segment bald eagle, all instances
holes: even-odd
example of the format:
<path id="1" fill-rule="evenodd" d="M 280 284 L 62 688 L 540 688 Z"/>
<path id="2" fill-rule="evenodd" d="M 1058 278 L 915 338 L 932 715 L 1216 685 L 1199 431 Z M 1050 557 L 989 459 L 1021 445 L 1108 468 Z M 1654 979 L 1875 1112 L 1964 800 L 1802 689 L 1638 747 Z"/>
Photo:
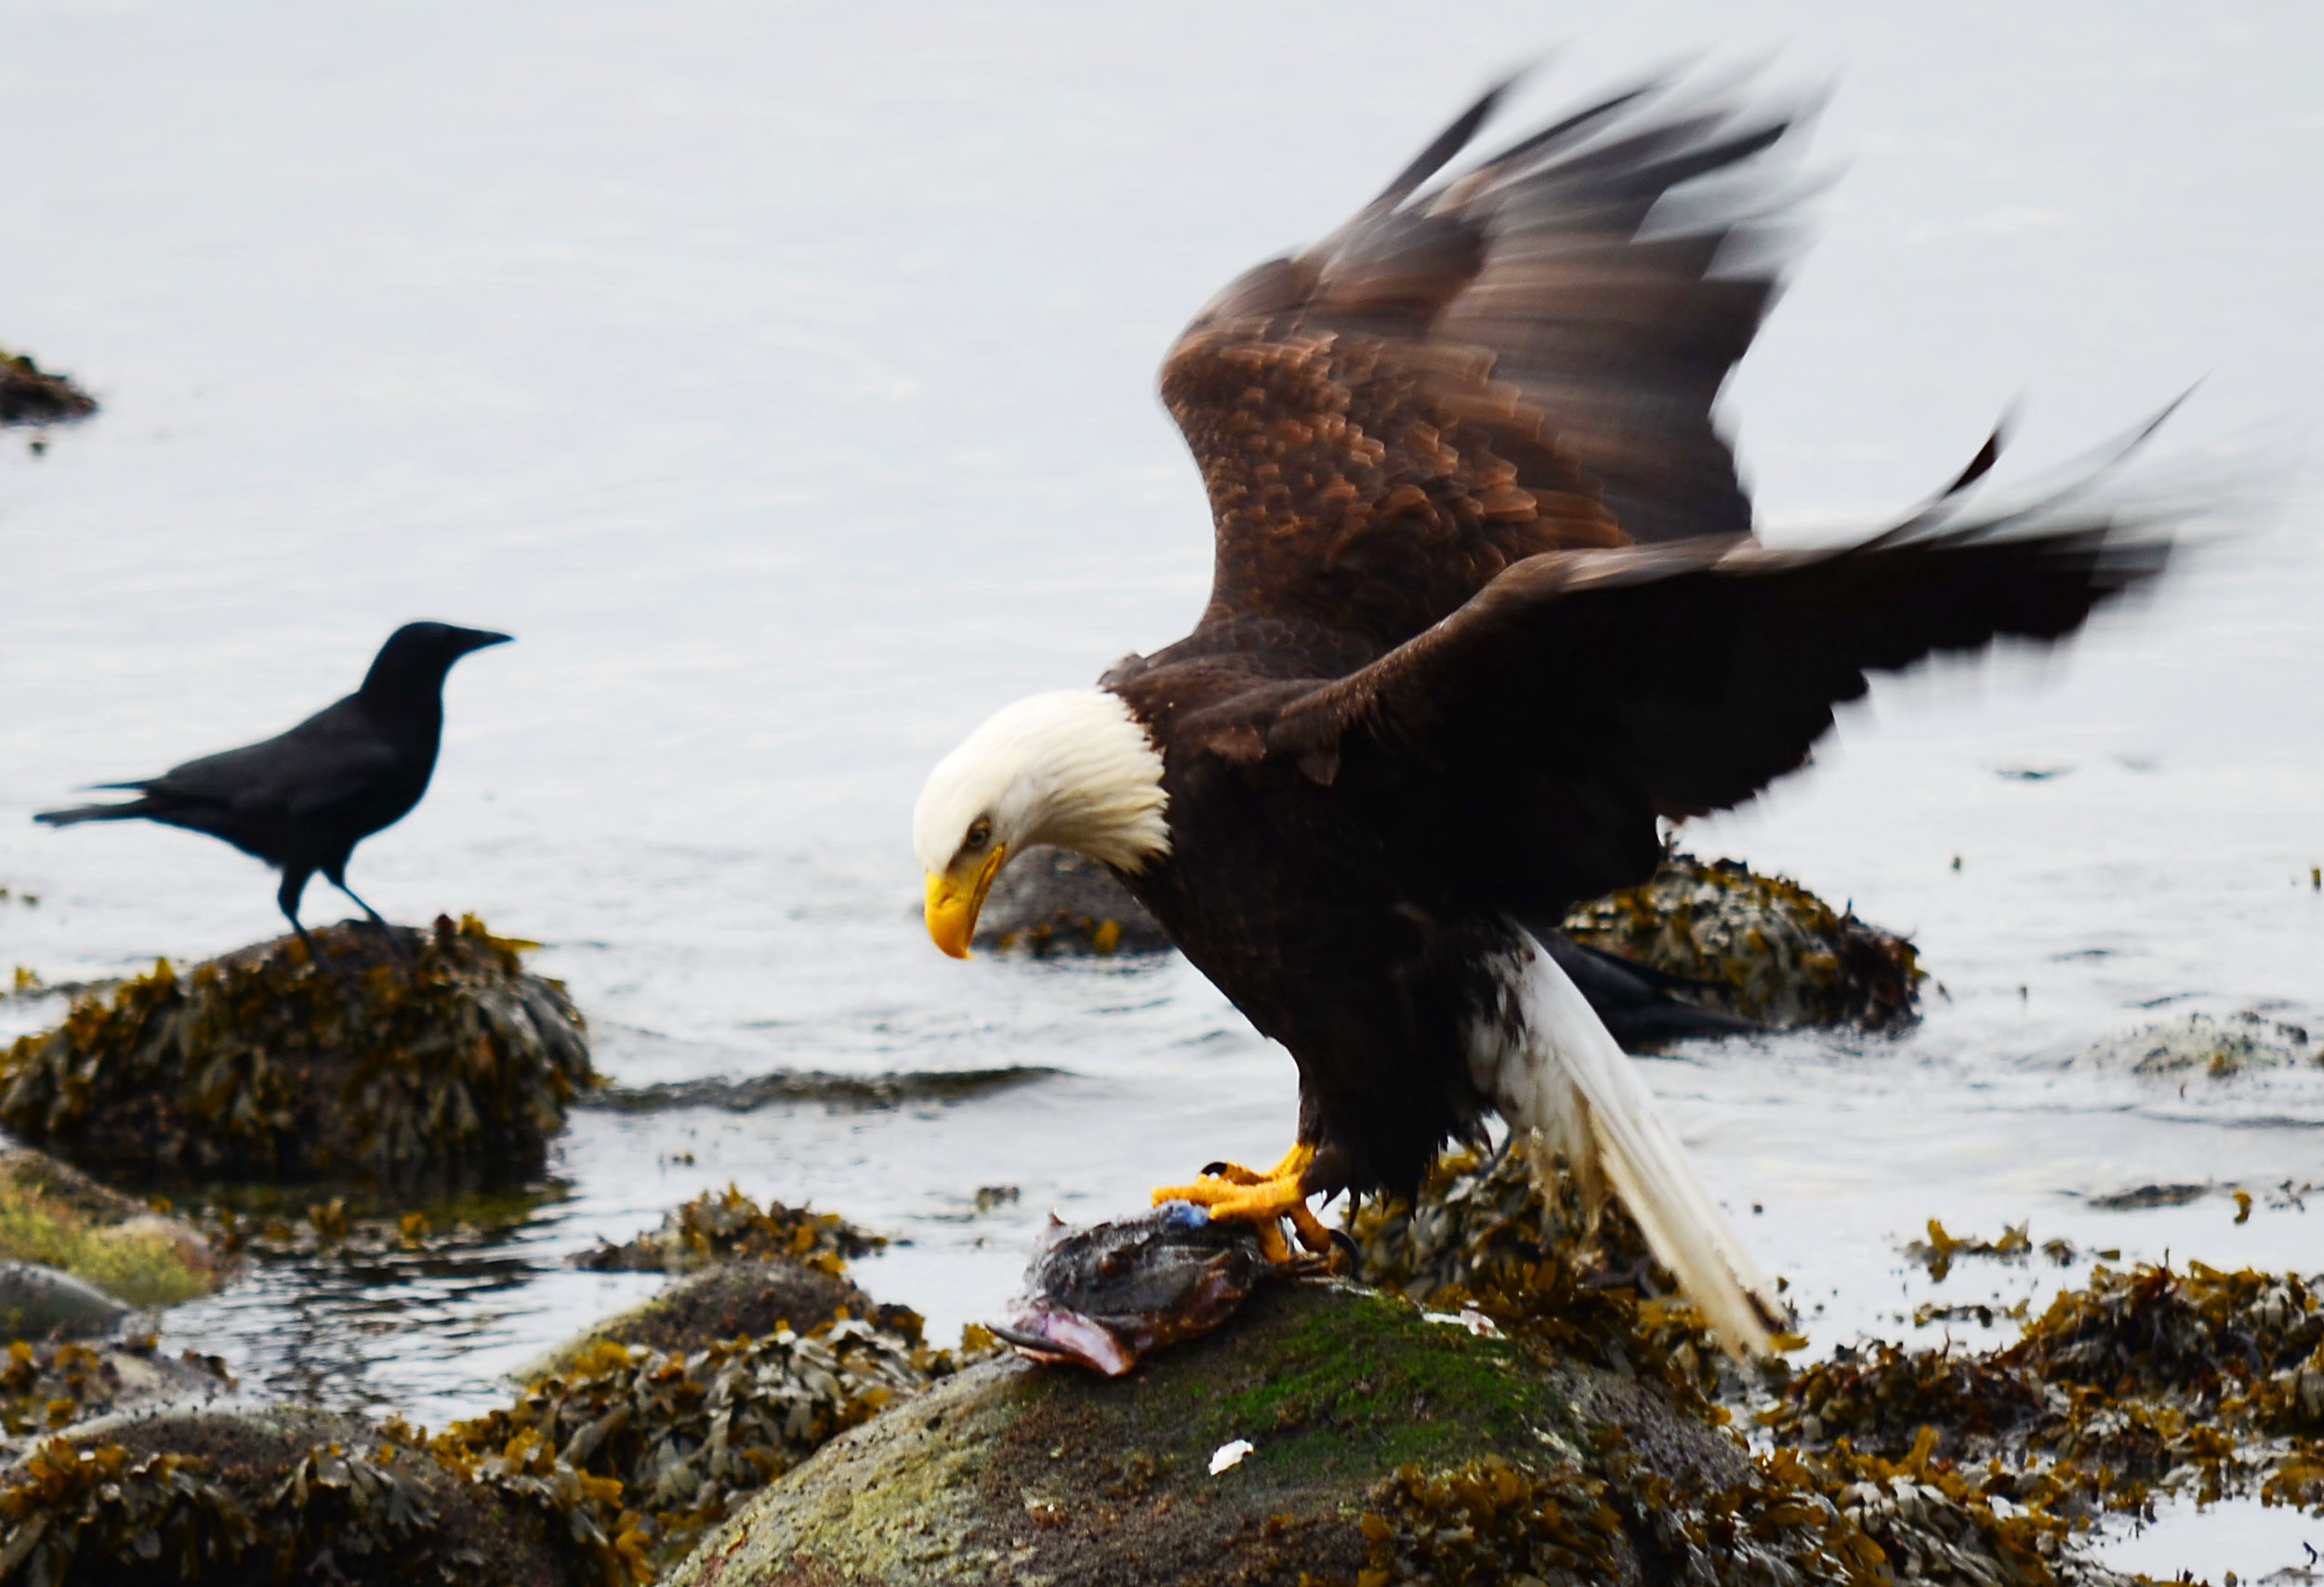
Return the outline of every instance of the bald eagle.
<path id="1" fill-rule="evenodd" d="M 1410 1190 L 1447 1141 L 1475 1134 L 1488 1111 L 1540 1136 L 1591 1188 L 1611 1187 L 1731 1349 L 1764 1349 L 1780 1308 L 1625 1057 L 1536 935 L 1578 902 L 1648 879 L 1662 851 L 1658 823 L 1736 806 L 1803 760 L 1868 673 L 2011 637 L 2051 641 L 2162 565 L 2164 538 L 2068 493 L 2031 509 L 1975 520 L 1962 504 L 1997 446 L 1910 520 L 1835 549 L 1763 547 L 1712 404 L 1776 292 L 1774 151 L 1793 122 L 1655 86 L 1606 98 L 1432 189 L 1507 86 L 1486 94 L 1339 231 L 1236 279 L 1183 332 L 1163 364 L 1160 392 L 1199 464 L 1215 520 L 1215 582 L 1194 632 L 1155 655 L 1126 658 L 1092 687 L 1036 695 L 1001 709 L 932 770 L 913 817 L 931 936 L 964 958 L 986 892 L 1011 853 L 1055 843 L 1110 866 L 1195 964 L 1300 1067 L 1298 1144 L 1267 1171 L 1221 1165 L 1156 1193 L 1258 1224 L 1272 1251 L 1287 1254 L 1281 1223 L 1320 1250 L 1313 1195 Z"/>

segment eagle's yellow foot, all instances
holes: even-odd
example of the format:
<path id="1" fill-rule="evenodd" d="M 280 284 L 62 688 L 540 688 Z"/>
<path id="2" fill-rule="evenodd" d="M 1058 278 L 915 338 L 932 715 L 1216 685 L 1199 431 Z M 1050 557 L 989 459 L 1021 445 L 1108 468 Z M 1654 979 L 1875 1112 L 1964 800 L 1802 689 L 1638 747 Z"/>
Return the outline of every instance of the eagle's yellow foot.
<path id="1" fill-rule="evenodd" d="M 1281 1221 L 1288 1218 L 1302 1245 L 1311 1252 L 1328 1256 L 1335 1250 L 1328 1232 L 1308 1207 L 1304 1177 L 1316 1154 L 1312 1144 L 1295 1146 L 1274 1168 L 1262 1174 L 1238 1165 L 1221 1163 L 1189 1184 L 1158 1187 L 1151 1193 L 1154 1205 L 1179 1199 L 1206 1207 L 1213 1220 L 1251 1222 L 1267 1256 L 1274 1262 L 1289 1262 L 1293 1256 L 1280 1228 Z"/>

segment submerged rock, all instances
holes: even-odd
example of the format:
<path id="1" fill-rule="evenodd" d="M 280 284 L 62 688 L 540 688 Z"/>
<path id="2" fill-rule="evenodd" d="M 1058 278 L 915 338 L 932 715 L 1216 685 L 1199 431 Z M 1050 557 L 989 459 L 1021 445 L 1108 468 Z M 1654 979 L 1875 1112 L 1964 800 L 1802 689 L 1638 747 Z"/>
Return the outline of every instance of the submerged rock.
<path id="1" fill-rule="evenodd" d="M 1921 972 L 1913 945 L 1832 907 L 1789 879 L 1759 876 L 1736 860 L 1703 861 L 1672 853 L 1649 882 L 1578 906 L 1563 922 L 1572 939 L 1679 979 L 1672 995 L 1780 1029 L 1846 1023 L 1879 1030 L 1912 1020 Z"/>
<path id="2" fill-rule="evenodd" d="M 101 1184 L 66 1164 L 39 1151 L 19 1148 L 0 1152 L 0 1256 L 56 1267 L 93 1284 L 128 1304 L 150 1307 L 168 1306 L 215 1289 L 227 1263 L 204 1237 L 186 1224 Z"/>
<path id="3" fill-rule="evenodd" d="M 95 412 L 99 403 L 64 376 L 40 369 L 29 354 L 11 354 L 0 350 L 0 424 L 44 425 L 83 417 Z"/>
<path id="4" fill-rule="evenodd" d="M 20 1039 L 0 1063 L 0 1125 L 80 1162 L 139 1171 L 297 1181 L 340 1176 L 496 1182 L 537 1174 L 569 1103 L 593 1083 L 581 1019 L 559 985 L 523 972 L 516 943 L 494 937 L 471 916 L 456 926 L 442 917 L 429 932 L 396 928 L 401 951 L 374 928 L 352 922 L 313 932 L 329 964 L 315 965 L 297 937 L 286 937 L 195 966 L 181 978 L 165 959 L 152 972 L 76 1003 L 58 1030 Z"/>
<path id="5" fill-rule="evenodd" d="M 975 946 L 997 951 L 1021 946 L 1037 958 L 1054 954 L 1132 954 L 1160 952 L 1172 946 L 1159 925 L 1104 865 L 1066 850 L 1042 846 L 1020 854 L 997 879 L 980 915 Z"/>
<path id="6" fill-rule="evenodd" d="M 2069 1066 L 2127 1072 L 2144 1077 L 2177 1078 L 2199 1073 L 2218 1080 L 2243 1074 L 2310 1065 L 2324 1066 L 2324 1044 L 2312 1042 L 2306 1027 L 2248 1011 L 2222 1020 L 2201 1012 L 2102 1039 L 2073 1060 Z"/>

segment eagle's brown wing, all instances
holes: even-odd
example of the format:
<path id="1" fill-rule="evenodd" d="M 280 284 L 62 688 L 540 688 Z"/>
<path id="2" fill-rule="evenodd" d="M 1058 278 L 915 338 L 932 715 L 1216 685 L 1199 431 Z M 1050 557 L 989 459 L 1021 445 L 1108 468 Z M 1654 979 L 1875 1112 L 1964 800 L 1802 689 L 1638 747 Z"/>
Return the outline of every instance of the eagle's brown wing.
<path id="1" fill-rule="evenodd" d="M 1867 671 L 1900 668 L 1937 652 L 1979 650 L 2001 636 L 2053 641 L 2078 628 L 2093 607 L 2160 571 L 2168 541 L 2116 514 L 2057 511 L 1954 527 L 1930 522 L 1836 550 L 1772 549 L 1751 540 L 1703 539 L 1651 547 L 1549 553 L 1512 566 L 1450 619 L 1347 677 L 1272 705 L 1260 730 L 1269 756 L 1412 813 L 1415 842 L 1461 845 L 1472 832 L 1489 835 L 1477 853 L 1438 856 L 1511 907 L 1545 912 L 1645 879 L 1657 856 L 1656 818 L 1699 814 L 1737 804 L 1804 760 L 1839 704 L 1864 694 Z"/>
<path id="2" fill-rule="evenodd" d="M 1427 195 L 1418 191 L 1467 143 L 1498 99 L 1498 88 L 1454 124 L 1369 205 L 1322 243 L 1247 272 L 1197 317 L 1165 361 L 1160 389 L 1202 469 L 1217 523 L 1216 573 L 1207 623 L 1253 615 L 1308 618 L 1380 643 L 1397 643 L 1451 612 L 1512 562 L 1550 549 L 1748 532 L 1751 512 L 1710 411 L 1723 381 L 1748 346 L 1776 285 L 1771 267 L 1736 260 L 1737 244 L 1766 231 L 1740 192 L 1720 202 L 1704 178 L 1748 185 L 1788 125 L 1780 118 L 1745 124 L 1724 104 L 1667 104 L 1664 90 L 1626 92 L 1566 118 Z M 1675 192 L 1697 211 L 1662 231 L 1641 234 L 1651 210 Z"/>

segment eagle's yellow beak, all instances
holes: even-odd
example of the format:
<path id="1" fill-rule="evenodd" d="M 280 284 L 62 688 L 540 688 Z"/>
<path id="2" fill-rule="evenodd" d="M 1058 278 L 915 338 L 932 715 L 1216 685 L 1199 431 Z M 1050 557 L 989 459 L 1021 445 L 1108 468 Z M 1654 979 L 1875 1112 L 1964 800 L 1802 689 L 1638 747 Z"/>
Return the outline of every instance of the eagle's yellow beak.
<path id="1" fill-rule="evenodd" d="M 970 946 L 984 901 L 1007 854 L 1006 845 L 996 843 L 986 855 L 974 859 L 965 856 L 944 874 L 930 872 L 926 878 L 925 922 L 931 940 L 945 954 L 961 959 L 970 957 Z"/>

